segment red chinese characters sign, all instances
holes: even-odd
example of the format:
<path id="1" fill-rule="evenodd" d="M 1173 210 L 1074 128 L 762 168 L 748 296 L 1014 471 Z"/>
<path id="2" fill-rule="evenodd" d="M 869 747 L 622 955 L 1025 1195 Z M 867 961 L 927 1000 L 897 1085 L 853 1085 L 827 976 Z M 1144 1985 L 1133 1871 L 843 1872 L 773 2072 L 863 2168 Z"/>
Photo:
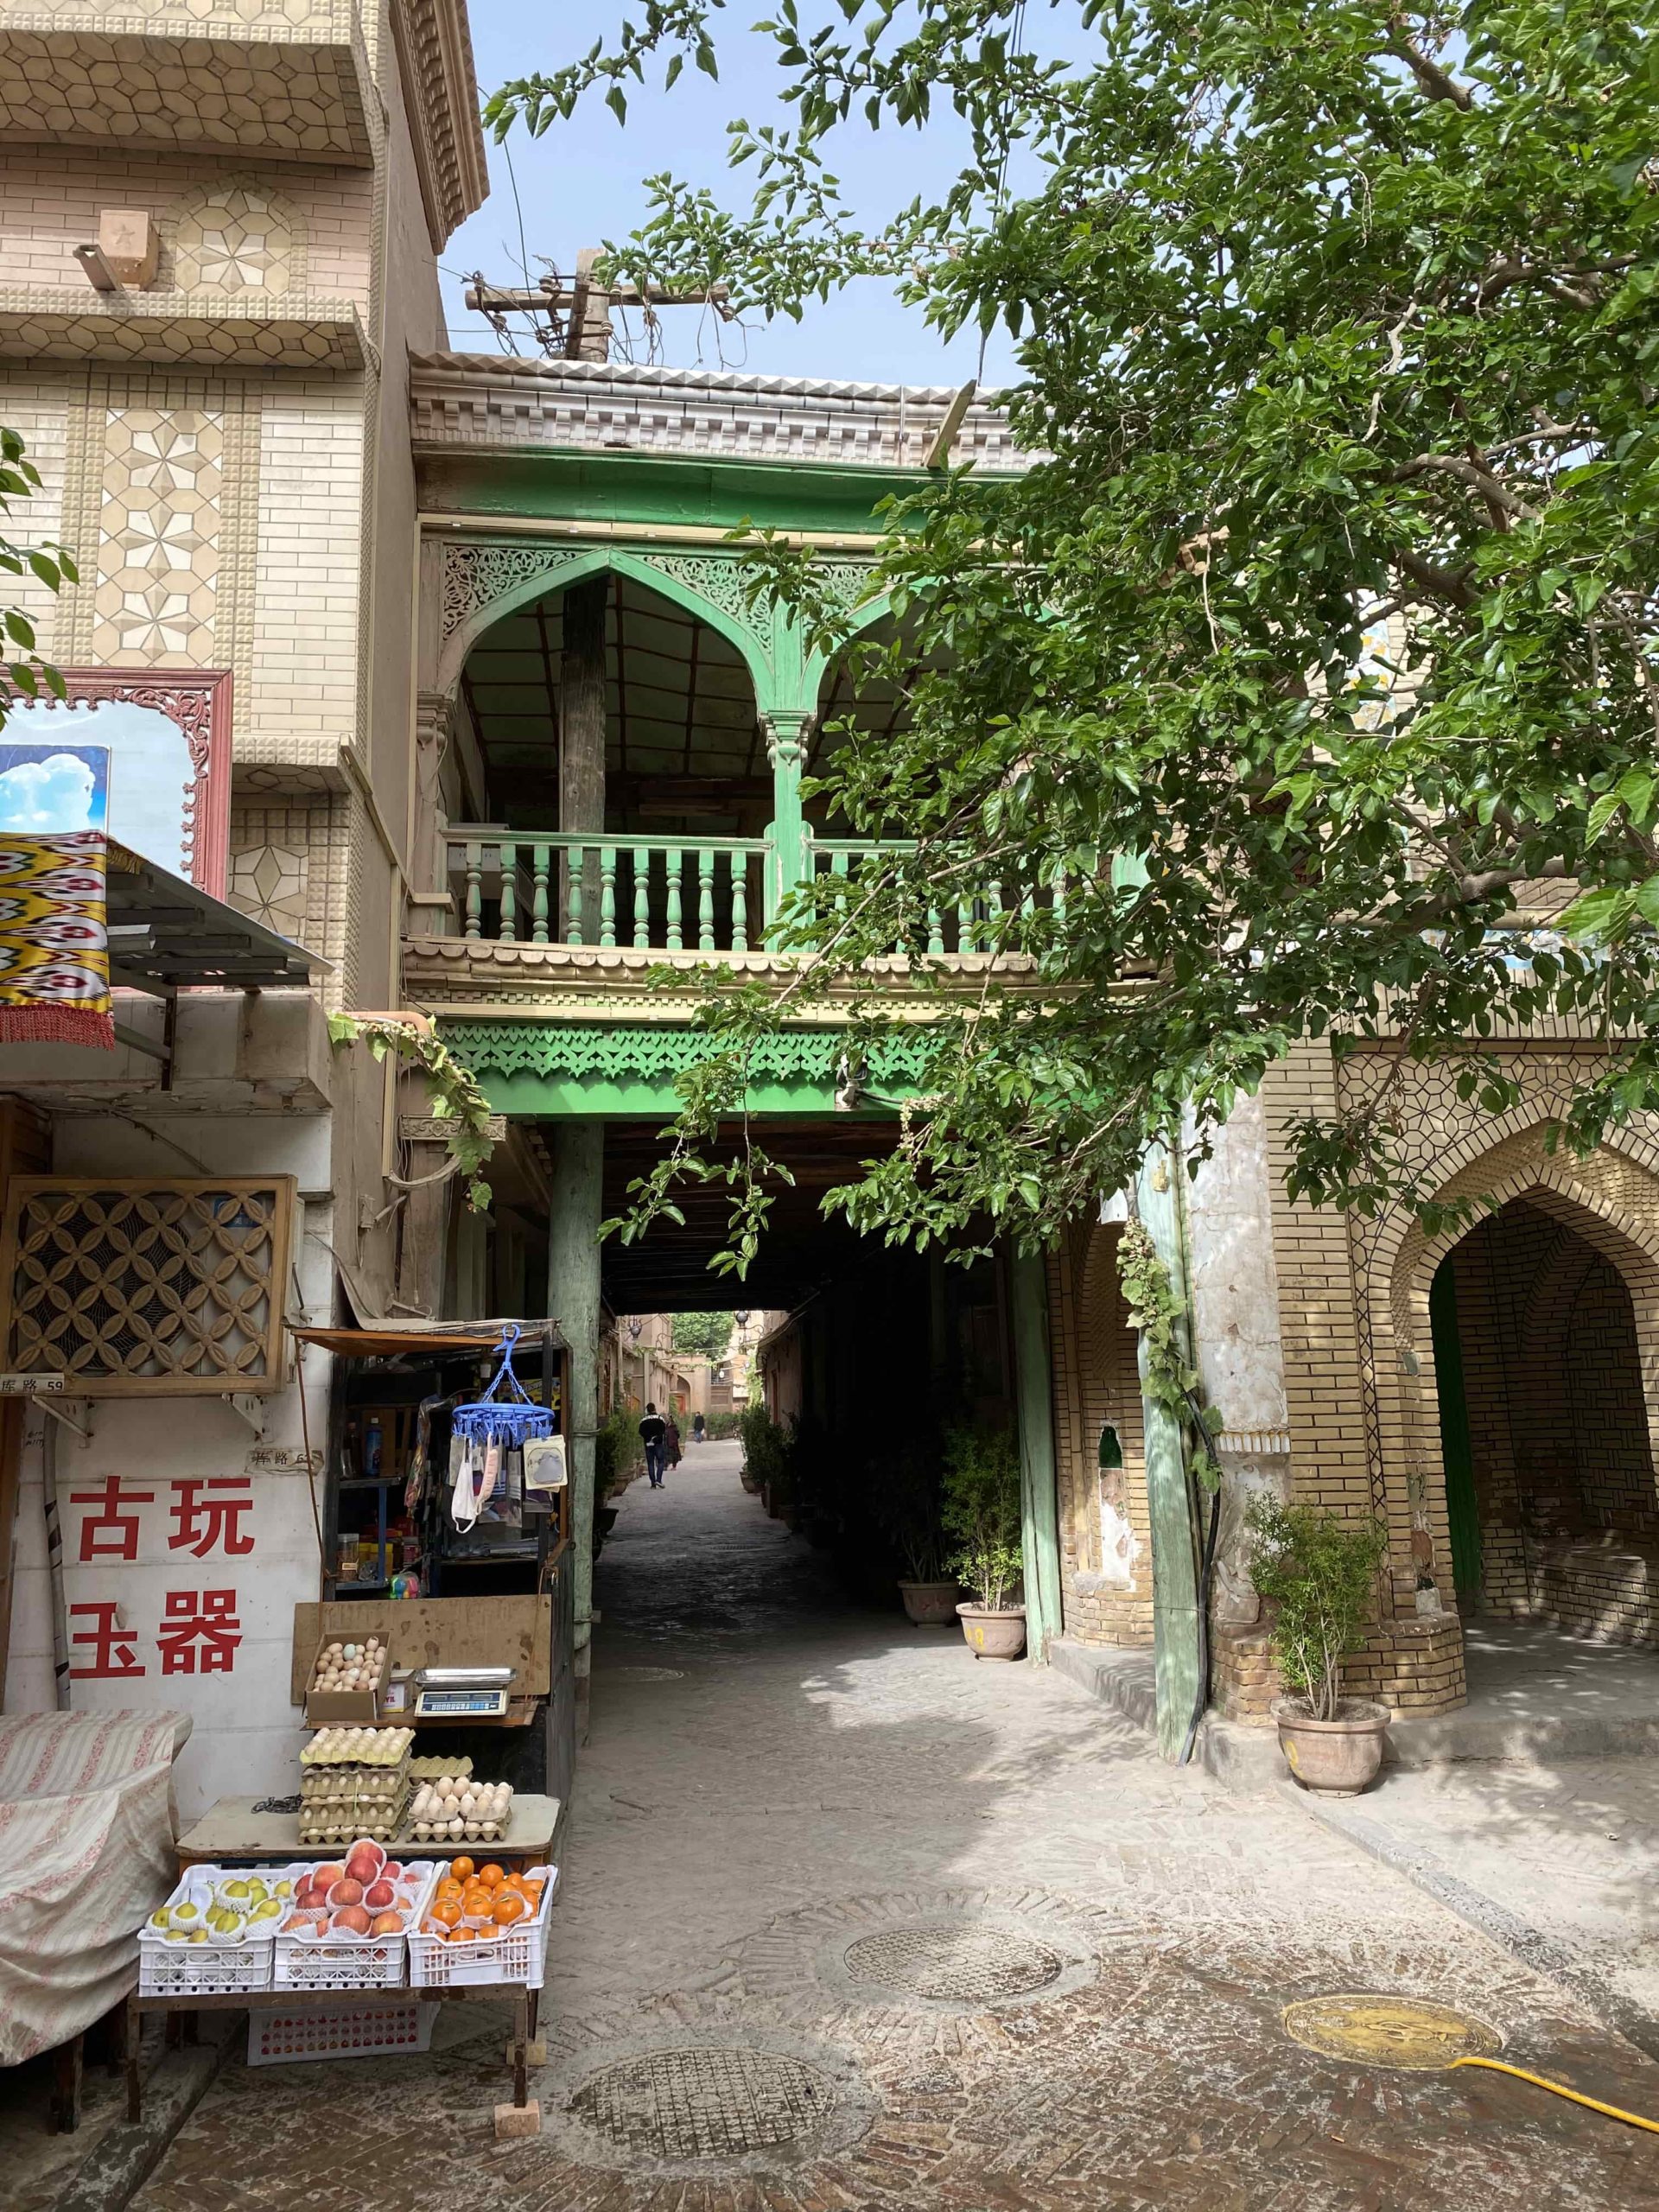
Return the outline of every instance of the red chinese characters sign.
<path id="1" fill-rule="evenodd" d="M 137 1619 L 137 1608 L 105 1599 L 68 1604 L 71 1680 L 124 1681 L 157 1672 L 162 1675 L 232 1674 L 243 1633 L 238 1592 L 220 1562 L 246 1559 L 255 1551 L 255 1538 L 245 1524 L 253 1509 L 252 1475 L 157 1480 L 109 1475 L 69 1494 L 69 1505 L 79 1520 L 67 1554 L 82 1567 L 139 1562 L 143 1508 L 164 1502 L 167 1510 L 166 1550 L 178 1558 L 159 1602 L 142 1608 L 155 1618 Z M 206 1586 L 207 1574 L 188 1575 L 190 1560 L 212 1561 L 219 1586 Z"/>

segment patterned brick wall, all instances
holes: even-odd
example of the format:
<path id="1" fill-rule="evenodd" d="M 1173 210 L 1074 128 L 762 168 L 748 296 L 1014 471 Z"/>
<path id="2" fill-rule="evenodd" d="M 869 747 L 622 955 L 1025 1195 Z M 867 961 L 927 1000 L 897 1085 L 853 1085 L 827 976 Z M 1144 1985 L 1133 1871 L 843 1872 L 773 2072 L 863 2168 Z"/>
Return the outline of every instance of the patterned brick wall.
<path id="1" fill-rule="evenodd" d="M 1117 1227 L 1084 1223 L 1049 1262 L 1050 1313 L 1060 1533 L 1063 1610 L 1065 1633 L 1084 1642 L 1111 1645 L 1147 1645 L 1153 1640 L 1153 1592 L 1141 1399 L 1135 1334 L 1128 1325 L 1116 1262 Z M 1116 1427 L 1124 1463 L 1120 1471 L 1098 1466 L 1101 1429 L 1107 1421 Z"/>

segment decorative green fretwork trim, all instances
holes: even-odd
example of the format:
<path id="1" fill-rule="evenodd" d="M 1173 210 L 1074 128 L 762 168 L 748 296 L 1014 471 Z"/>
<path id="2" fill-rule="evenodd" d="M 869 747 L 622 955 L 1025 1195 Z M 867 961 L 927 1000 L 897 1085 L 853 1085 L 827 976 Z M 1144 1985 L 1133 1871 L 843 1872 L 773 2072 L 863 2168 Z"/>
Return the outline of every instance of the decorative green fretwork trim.
<path id="1" fill-rule="evenodd" d="M 693 1029 L 651 1026 L 490 1020 L 440 1022 L 442 1037 L 451 1052 L 476 1074 L 531 1074 L 543 1077 L 672 1078 L 709 1055 L 712 1046 L 707 1035 Z M 759 1039 L 752 1051 L 751 1067 L 757 1079 L 833 1087 L 847 1040 L 839 1030 L 791 1030 Z M 884 1039 L 873 1048 L 865 1073 L 867 1083 L 885 1092 L 915 1090 L 924 1078 L 931 1044 L 920 1033 Z"/>

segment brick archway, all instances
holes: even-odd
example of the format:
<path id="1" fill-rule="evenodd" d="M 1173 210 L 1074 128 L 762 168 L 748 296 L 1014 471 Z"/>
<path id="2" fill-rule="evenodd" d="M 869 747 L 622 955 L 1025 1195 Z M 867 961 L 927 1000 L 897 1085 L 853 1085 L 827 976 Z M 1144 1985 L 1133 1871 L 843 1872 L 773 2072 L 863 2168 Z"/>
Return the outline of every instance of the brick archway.
<path id="1" fill-rule="evenodd" d="M 1469 1231 L 1465 1222 L 1428 1237 L 1414 1220 L 1395 1224 L 1386 1249 L 1380 1245 L 1368 1284 L 1397 1610 L 1410 1606 L 1419 1566 L 1426 1563 L 1446 1592 L 1450 1592 L 1450 1542 L 1429 1307 L 1430 1287 L 1439 1265 Z M 1653 1148 L 1638 1133 L 1620 1135 L 1584 1159 L 1547 1151 L 1541 1125 L 1518 1131 L 1456 1169 L 1435 1194 L 1443 1200 L 1479 1196 L 1497 1209 L 1516 1198 L 1556 1221 L 1611 1264 L 1629 1294 L 1635 1323 L 1637 1362 L 1650 1450 L 1659 1466 L 1659 1176 L 1643 1156 Z M 1571 1247 L 1564 1244 L 1559 1261 L 1530 1286 L 1527 1325 L 1541 1346 L 1571 1296 L 1575 1263 Z"/>

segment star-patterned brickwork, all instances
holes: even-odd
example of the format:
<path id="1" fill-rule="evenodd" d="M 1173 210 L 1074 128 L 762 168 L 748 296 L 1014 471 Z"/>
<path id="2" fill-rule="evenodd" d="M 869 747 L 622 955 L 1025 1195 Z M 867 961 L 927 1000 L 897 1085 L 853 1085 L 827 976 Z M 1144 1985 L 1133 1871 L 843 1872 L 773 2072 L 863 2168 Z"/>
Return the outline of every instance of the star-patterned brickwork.
<path id="1" fill-rule="evenodd" d="M 308 918 L 309 853 L 305 846 L 286 846 L 267 843 L 233 852 L 230 861 L 228 902 L 283 936 L 296 939 L 302 938 Z"/>
<path id="2" fill-rule="evenodd" d="M 92 644 L 94 656 L 101 664 L 132 664 L 167 658 L 201 665 L 213 655 L 219 550 L 219 505 L 223 458 L 223 421 L 219 413 L 198 409 L 162 410 L 120 407 L 107 410 Z"/>
<path id="3" fill-rule="evenodd" d="M 287 292 L 289 283 L 293 237 L 290 223 L 267 196 L 256 190 L 235 187 L 178 218 L 174 234 L 174 282 L 181 290 L 260 290 L 271 296 Z"/>

